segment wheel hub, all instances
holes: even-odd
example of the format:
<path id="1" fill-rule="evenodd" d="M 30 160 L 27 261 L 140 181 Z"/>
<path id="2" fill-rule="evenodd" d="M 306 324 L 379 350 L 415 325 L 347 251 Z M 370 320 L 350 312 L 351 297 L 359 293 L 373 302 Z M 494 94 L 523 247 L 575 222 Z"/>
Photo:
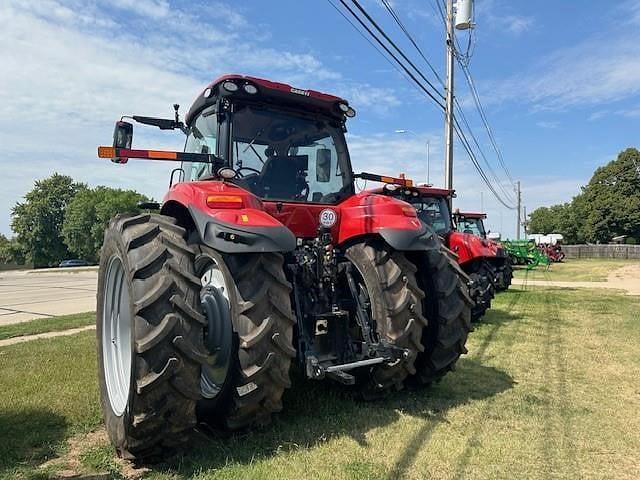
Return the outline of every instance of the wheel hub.
<path id="1" fill-rule="evenodd" d="M 206 317 L 208 326 L 205 337 L 205 344 L 210 353 L 214 355 L 215 359 L 213 365 L 207 365 L 202 368 L 200 385 L 203 397 L 210 399 L 214 398 L 220 393 L 228 374 L 231 361 L 231 354 L 233 342 L 229 290 L 225 280 L 223 271 L 214 259 L 209 259 L 210 261 L 204 269 L 201 278 L 202 289 L 201 294 L 201 303 L 203 311 Z"/>
<path id="2" fill-rule="evenodd" d="M 132 342 L 131 338 L 132 330 L 130 309 L 131 303 L 124 267 L 120 258 L 115 256 L 110 259 L 107 269 L 102 321 L 102 355 L 105 381 L 109 400 L 112 409 L 116 416 L 120 416 L 125 412 L 129 398 L 132 366 Z"/>

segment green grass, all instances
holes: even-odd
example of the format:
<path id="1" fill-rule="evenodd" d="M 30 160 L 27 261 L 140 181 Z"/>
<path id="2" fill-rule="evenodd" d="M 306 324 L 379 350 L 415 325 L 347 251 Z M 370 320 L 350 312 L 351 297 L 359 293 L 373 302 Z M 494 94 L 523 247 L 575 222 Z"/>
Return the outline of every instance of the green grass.
<path id="1" fill-rule="evenodd" d="M 64 330 L 95 324 L 95 312 L 82 313 L 48 318 L 43 318 L 15 324 L 0 326 L 0 340 L 21 336 Z"/>
<path id="2" fill-rule="evenodd" d="M 616 259 L 567 259 L 562 263 L 553 263 L 545 274 L 545 266 L 539 266 L 529 273 L 529 279 L 538 280 L 544 279 L 554 281 L 586 281 L 597 282 L 606 281 L 608 276 L 611 272 L 628 265 L 637 264 L 640 262 L 632 260 Z M 514 273 L 515 278 L 523 278 L 526 274 L 526 269 L 517 267 Z"/>
<path id="3" fill-rule="evenodd" d="M 610 292 L 583 290 L 547 290 L 531 285 L 524 290 L 513 289 L 499 296 L 484 322 L 478 324 L 468 343 L 469 352 L 455 371 L 430 389 L 398 392 L 383 402 L 359 403 L 344 389 L 334 385 L 303 380 L 298 374 L 284 400 L 284 410 L 270 426 L 256 432 L 224 438 L 196 434 L 186 453 L 166 464 L 153 467 L 144 478 L 159 479 L 395 479 L 593 478 L 640 479 L 640 398 L 637 379 L 640 368 L 640 299 Z M 0 349 L 0 433 L 0 474 L 10 478 L 44 478 L 52 472 L 37 467 L 44 459 L 65 454 L 67 441 L 99 427 L 93 338 L 89 333 L 66 338 L 43 340 Z M 122 468 L 105 439 L 96 443 L 86 442 L 79 456 L 81 473 L 108 472 L 115 476 Z"/>

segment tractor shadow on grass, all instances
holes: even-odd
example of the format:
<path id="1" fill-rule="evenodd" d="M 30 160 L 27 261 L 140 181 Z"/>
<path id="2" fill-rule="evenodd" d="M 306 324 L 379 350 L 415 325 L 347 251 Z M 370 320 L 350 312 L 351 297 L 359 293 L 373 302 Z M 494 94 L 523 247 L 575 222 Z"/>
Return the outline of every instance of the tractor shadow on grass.
<path id="1" fill-rule="evenodd" d="M 399 473 L 412 463 L 417 453 L 428 441 L 434 429 L 445 420 L 449 410 L 472 401 L 486 399 L 513 387 L 514 380 L 505 372 L 482 364 L 476 360 L 464 357 L 459 361 L 456 371 L 446 376 L 441 382 L 430 387 L 393 393 L 385 400 L 373 402 L 363 402 L 355 400 L 353 392 L 346 388 L 328 381 L 318 382 L 307 380 L 298 373 L 293 375 L 293 386 L 284 396 L 284 411 L 276 416 L 272 424 L 259 430 L 243 434 L 236 434 L 225 438 L 209 434 L 196 435 L 188 453 L 176 457 L 168 463 L 154 466 L 155 471 L 177 472 L 187 477 L 211 469 L 218 469 L 232 463 L 247 464 L 269 458 L 290 450 L 310 450 L 334 438 L 350 437 L 366 448 L 367 444 L 366 433 L 373 429 L 390 425 L 398 420 L 401 414 L 429 420 L 416 438 L 404 451 L 395 468 Z"/>
<path id="2" fill-rule="evenodd" d="M 0 478 L 14 478 L 15 471 L 25 467 L 30 467 L 41 463 L 41 461 L 56 455 L 55 448 L 60 442 L 66 438 L 68 425 L 65 418 L 51 411 L 25 408 L 18 410 L 0 412 Z"/>

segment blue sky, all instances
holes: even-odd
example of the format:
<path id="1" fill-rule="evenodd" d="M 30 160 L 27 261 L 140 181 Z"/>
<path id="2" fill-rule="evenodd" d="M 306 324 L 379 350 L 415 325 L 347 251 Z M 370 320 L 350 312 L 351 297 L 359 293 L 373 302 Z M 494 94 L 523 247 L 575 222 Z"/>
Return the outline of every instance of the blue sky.
<path id="1" fill-rule="evenodd" d="M 114 122 L 121 114 L 171 115 L 171 103 L 180 103 L 185 111 L 204 85 L 224 72 L 244 73 L 338 94 L 350 100 L 359 115 L 349 123 L 349 141 L 355 169 L 394 174 L 402 170 L 421 181 L 425 176 L 426 141 L 431 142 L 431 182 L 442 185 L 442 114 L 352 29 L 327 1 L 261 0 L 194 2 L 159 0 L 5 0 L 0 7 L 3 40 L 0 44 L 0 138 L 4 185 L 0 192 L 0 233 L 10 234 L 10 208 L 31 188 L 33 181 L 59 171 L 84 182 L 133 188 L 160 199 L 168 183 L 169 166 L 132 161 L 125 167 L 96 159 L 96 145 L 109 144 Z M 476 0 L 476 43 L 471 68 L 486 111 L 513 178 L 522 180 L 524 203 L 528 209 L 569 200 L 589 178 L 594 169 L 612 159 L 624 148 L 640 145 L 640 0 L 604 1 L 550 1 Z M 513 237 L 516 213 L 499 207 L 461 151 L 457 150 L 455 184 L 459 208 L 479 210 L 482 195 L 490 229 Z M 394 0 L 394 7 L 440 73 L 444 65 L 443 27 L 435 12 L 433 0 Z M 509 184 L 501 173 L 471 102 L 462 75 L 458 73 L 457 94 L 484 149 L 507 189 Z M 183 141 L 178 134 L 165 134 L 142 127 L 136 130 L 135 144 L 140 147 L 180 149 Z M 417 57 L 377 0 L 361 0 L 368 10 L 417 62 Z M 395 134 L 399 128 L 415 133 Z"/>

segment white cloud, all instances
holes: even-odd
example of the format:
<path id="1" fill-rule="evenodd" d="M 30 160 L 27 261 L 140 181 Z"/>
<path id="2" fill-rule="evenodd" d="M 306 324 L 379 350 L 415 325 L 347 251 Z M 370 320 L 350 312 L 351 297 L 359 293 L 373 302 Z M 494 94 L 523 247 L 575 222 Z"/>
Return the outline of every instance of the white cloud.
<path id="1" fill-rule="evenodd" d="M 9 209 L 32 187 L 34 179 L 46 177 L 55 171 L 71 175 L 80 181 L 135 189 L 159 199 L 168 184 L 168 173 L 172 166 L 132 161 L 124 168 L 96 158 L 96 146 L 109 143 L 114 121 L 123 114 L 172 115 L 171 104 L 180 102 L 183 113 L 207 83 L 220 74 L 232 71 L 271 78 L 321 90 L 330 85 L 332 90 L 359 95 L 351 102 L 356 108 L 380 111 L 398 104 L 393 92 L 368 86 L 363 88 L 324 65 L 313 53 L 279 50 L 266 46 L 253 35 L 246 35 L 253 28 L 237 10 L 217 3 L 195 16 L 162 0 L 117 0 L 116 7 L 131 14 L 114 16 L 112 0 L 10 0 L 0 5 L 0 22 L 3 26 L 3 39 L 0 46 L 3 73 L 0 77 L 0 142 L 3 146 L 0 162 L 6 181 L 0 196 L 0 232 L 9 233 Z M 182 138 L 169 136 L 141 127 L 136 130 L 136 146 L 181 150 Z"/>
<path id="2" fill-rule="evenodd" d="M 114 7 L 132 12 L 136 14 L 155 19 L 164 18 L 169 15 L 170 11 L 169 3 L 165 0 L 111 0 L 111 3 Z"/>
<path id="3" fill-rule="evenodd" d="M 500 18 L 500 23 L 502 23 L 508 32 L 518 35 L 523 33 L 529 30 L 533 27 L 534 23 L 533 18 L 514 15 L 508 15 Z"/>
<path id="4" fill-rule="evenodd" d="M 513 7 L 511 2 L 502 2 L 494 0 L 485 0 L 481 2 L 476 2 L 476 11 L 475 18 L 478 23 L 485 24 L 493 30 L 500 32 L 506 32 L 512 35 L 519 35 L 533 28 L 535 21 L 534 17 L 520 15 L 512 12 Z"/>
<path id="5" fill-rule="evenodd" d="M 578 106 L 593 106 L 617 102 L 640 94 L 640 44 L 632 40 L 637 33 L 637 24 L 627 19 L 640 14 L 640 2 L 635 0 L 624 4 L 616 10 L 615 23 L 603 26 L 603 33 L 584 40 L 572 46 L 558 49 L 536 63 L 532 67 L 505 80 L 495 82 L 484 91 L 491 91 L 492 95 L 485 98 L 485 104 L 506 101 L 513 101 L 531 104 L 535 110 L 561 110 Z M 621 16 L 628 21 L 620 21 Z"/>

